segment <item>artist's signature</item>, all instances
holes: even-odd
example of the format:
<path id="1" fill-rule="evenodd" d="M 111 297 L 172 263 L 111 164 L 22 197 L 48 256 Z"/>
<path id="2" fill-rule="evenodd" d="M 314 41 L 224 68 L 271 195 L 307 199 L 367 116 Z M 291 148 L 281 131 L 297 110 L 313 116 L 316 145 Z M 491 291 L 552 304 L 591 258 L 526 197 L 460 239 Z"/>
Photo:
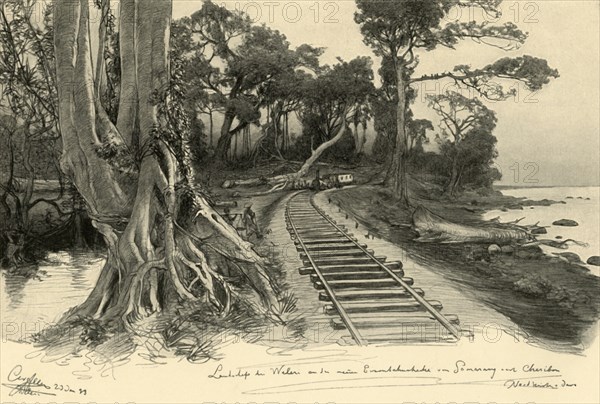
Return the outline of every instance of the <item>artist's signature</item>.
<path id="1" fill-rule="evenodd" d="M 530 380 L 508 380 L 503 384 L 507 389 L 524 388 L 534 388 L 551 389 L 555 389 L 577 387 L 577 383 L 570 383 L 563 380 L 559 382 L 554 382 Z"/>
<path id="2" fill-rule="evenodd" d="M 22 365 L 16 365 L 9 373 L 7 377 L 7 383 L 2 383 L 3 386 L 10 389 L 9 396 L 21 395 L 38 396 L 55 396 L 61 392 L 83 395 L 87 395 L 87 389 L 71 387 L 67 384 L 51 383 L 46 382 L 36 373 L 28 374 L 23 371 Z"/>

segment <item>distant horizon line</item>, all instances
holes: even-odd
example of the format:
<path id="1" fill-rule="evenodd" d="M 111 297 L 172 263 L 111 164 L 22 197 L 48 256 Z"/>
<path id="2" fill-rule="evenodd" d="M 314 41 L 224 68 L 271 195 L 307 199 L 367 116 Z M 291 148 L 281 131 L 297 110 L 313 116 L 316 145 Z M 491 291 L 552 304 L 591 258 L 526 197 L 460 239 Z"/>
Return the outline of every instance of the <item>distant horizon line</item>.
<path id="1" fill-rule="evenodd" d="M 577 185 L 567 184 L 541 185 L 543 184 L 513 184 L 515 185 L 507 184 L 494 184 L 493 186 L 496 188 L 512 189 L 517 188 L 561 188 L 570 187 L 574 188 L 595 187 L 600 187 L 600 184 Z"/>

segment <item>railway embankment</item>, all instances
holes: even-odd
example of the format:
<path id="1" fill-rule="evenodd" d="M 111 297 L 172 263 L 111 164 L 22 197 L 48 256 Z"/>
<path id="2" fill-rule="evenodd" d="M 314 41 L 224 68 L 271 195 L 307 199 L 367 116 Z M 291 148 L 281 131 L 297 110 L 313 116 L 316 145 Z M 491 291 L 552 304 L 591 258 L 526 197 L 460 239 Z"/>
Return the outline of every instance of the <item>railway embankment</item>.
<path id="1" fill-rule="evenodd" d="M 513 321 L 534 342 L 559 350 L 583 350 L 593 341 L 596 321 L 600 308 L 600 278 L 590 274 L 587 268 L 558 258 L 545 255 L 538 246 L 499 253 L 490 251 L 487 245 L 479 243 L 460 243 L 454 244 L 422 243 L 415 240 L 419 237 L 412 228 L 411 218 L 412 212 L 401 207 L 381 187 L 369 186 L 359 186 L 324 192 L 325 202 L 351 221 L 370 237 L 380 238 L 402 247 L 407 257 L 443 277 L 444 281 L 475 297 L 481 303 Z M 418 201 L 440 216 L 450 217 L 453 221 L 472 224 L 483 223 L 480 211 L 469 211 L 451 201 L 429 199 Z"/>

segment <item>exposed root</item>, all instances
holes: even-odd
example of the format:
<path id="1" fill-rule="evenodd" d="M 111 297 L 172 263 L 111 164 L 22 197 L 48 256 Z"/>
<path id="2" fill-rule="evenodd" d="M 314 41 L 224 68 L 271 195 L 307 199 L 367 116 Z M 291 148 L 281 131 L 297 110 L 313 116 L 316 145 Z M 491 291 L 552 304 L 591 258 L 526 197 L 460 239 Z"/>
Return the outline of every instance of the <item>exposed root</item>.
<path id="1" fill-rule="evenodd" d="M 524 247 L 544 245 L 560 249 L 568 249 L 568 244 L 571 243 L 583 247 L 588 247 L 589 244 L 575 240 L 571 239 L 567 239 L 559 241 L 555 240 L 547 239 L 540 239 L 542 240 L 537 240 L 529 243 L 523 244 Z"/>
<path id="2" fill-rule="evenodd" d="M 158 299 L 158 271 L 154 269 L 150 271 L 149 278 L 150 289 L 149 290 L 149 298 L 152 312 L 156 312 L 157 313 L 161 311 L 161 307 L 160 303 Z"/>
<path id="3" fill-rule="evenodd" d="M 96 319 L 100 318 L 109 301 L 111 293 L 110 291 L 106 290 L 103 294 L 101 302 L 100 302 L 96 311 L 92 317 Z"/>
<path id="4" fill-rule="evenodd" d="M 203 253 L 197 248 L 193 244 L 188 238 L 182 244 L 181 248 L 185 250 L 189 254 L 193 255 L 193 259 L 188 259 L 184 253 L 178 249 L 176 253 L 176 257 L 181 263 L 194 272 L 196 276 L 190 283 L 188 287 L 191 291 L 197 282 L 201 282 L 208 293 L 209 301 L 216 307 L 220 314 L 225 315 L 229 312 L 231 305 L 231 294 L 230 289 L 226 282 L 212 269 Z M 215 289 L 219 286 L 222 290 L 218 291 Z"/>
<path id="5" fill-rule="evenodd" d="M 139 308 L 143 307 L 141 302 L 142 296 L 144 279 L 147 272 L 154 268 L 165 270 L 166 259 L 161 259 L 142 263 L 132 274 L 134 277 L 129 294 L 129 300 L 127 309 L 123 316 L 124 323 L 129 323 L 128 319 L 132 314 L 134 318 L 139 318 Z"/>

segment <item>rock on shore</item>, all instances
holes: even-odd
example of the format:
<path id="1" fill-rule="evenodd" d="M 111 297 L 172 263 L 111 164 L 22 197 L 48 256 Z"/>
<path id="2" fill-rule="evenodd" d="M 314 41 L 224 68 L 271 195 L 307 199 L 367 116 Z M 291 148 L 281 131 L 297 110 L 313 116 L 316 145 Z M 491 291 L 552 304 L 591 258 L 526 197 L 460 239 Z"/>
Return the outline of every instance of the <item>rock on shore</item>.
<path id="1" fill-rule="evenodd" d="M 587 264 L 596 266 L 600 266 L 600 256 L 592 256 L 588 258 L 586 262 Z"/>
<path id="2" fill-rule="evenodd" d="M 579 226 L 577 225 L 579 224 L 575 221 L 570 219 L 561 219 L 553 222 L 552 224 L 556 226 L 573 227 Z"/>

